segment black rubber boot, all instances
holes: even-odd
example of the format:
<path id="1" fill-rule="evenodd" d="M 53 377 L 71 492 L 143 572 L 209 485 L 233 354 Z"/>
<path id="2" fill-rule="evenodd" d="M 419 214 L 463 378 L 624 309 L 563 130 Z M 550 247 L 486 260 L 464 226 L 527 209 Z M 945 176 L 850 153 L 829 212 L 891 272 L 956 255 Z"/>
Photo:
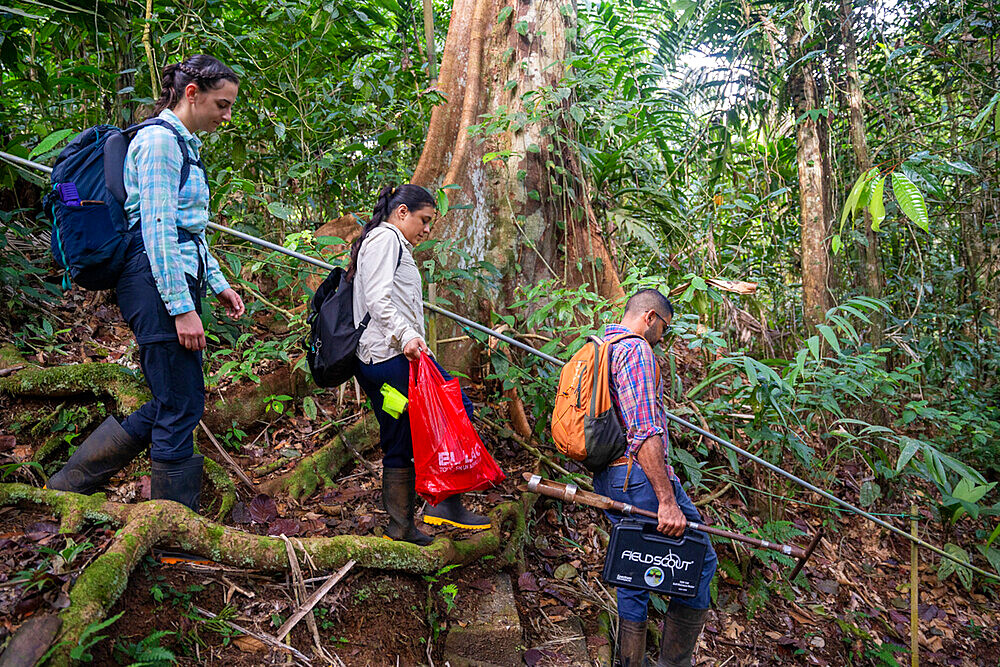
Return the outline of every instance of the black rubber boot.
<path id="1" fill-rule="evenodd" d="M 644 667 L 649 664 L 646 658 L 646 638 L 647 622 L 632 622 L 619 617 L 618 652 L 618 660 L 617 664 L 621 667 Z"/>
<path id="2" fill-rule="evenodd" d="M 390 519 L 385 536 L 391 539 L 410 542 L 422 546 L 429 545 L 434 539 L 416 528 L 414 521 L 416 496 L 415 487 L 415 468 L 383 468 L 382 481 L 383 505 Z"/>
<path id="3" fill-rule="evenodd" d="M 123 468 L 145 449 L 145 445 L 133 439 L 121 426 L 115 417 L 109 416 L 81 444 L 63 467 L 48 480 L 46 488 L 85 494 L 95 493 L 109 481 L 112 476 Z"/>
<path id="4" fill-rule="evenodd" d="M 461 498 L 462 494 L 456 494 L 445 499 L 436 506 L 428 505 L 424 511 L 423 522 L 433 525 L 447 524 L 461 528 L 477 530 L 487 529 L 491 527 L 491 522 L 488 517 L 472 512 L 463 506 Z"/>
<path id="5" fill-rule="evenodd" d="M 204 457 L 200 455 L 194 455 L 188 459 L 172 462 L 161 462 L 153 461 L 151 471 L 151 499 L 164 499 L 176 501 L 187 506 L 195 512 L 199 511 L 200 495 Z"/>
<path id="6" fill-rule="evenodd" d="M 708 609 L 694 609 L 682 605 L 676 604 L 670 606 L 665 619 L 661 642 L 661 650 L 656 667 L 691 667 L 693 653 L 700 635 L 704 626 Z"/>

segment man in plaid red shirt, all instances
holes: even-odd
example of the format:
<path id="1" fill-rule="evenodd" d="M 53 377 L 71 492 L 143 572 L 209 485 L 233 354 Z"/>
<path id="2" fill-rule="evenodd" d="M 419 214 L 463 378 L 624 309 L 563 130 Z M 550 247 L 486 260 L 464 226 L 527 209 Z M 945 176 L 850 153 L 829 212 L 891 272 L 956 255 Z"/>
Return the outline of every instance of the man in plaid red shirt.
<path id="1" fill-rule="evenodd" d="M 611 351 L 611 396 L 625 430 L 628 443 L 625 455 L 594 475 L 594 491 L 618 501 L 658 513 L 658 531 L 671 536 L 682 536 L 688 520 L 701 523 L 702 518 L 668 463 L 669 443 L 662 389 L 663 385 L 653 351 L 667 332 L 674 309 L 665 295 L 654 289 L 642 289 L 629 299 L 620 323 L 606 326 L 605 338 L 633 332 L 642 336 L 628 338 L 614 344 Z M 702 630 L 710 603 L 709 587 L 717 566 L 717 557 L 710 545 L 706 555 L 696 596 L 688 599 L 672 598 L 666 616 L 658 663 L 660 667 L 690 667 L 695 646 Z M 645 644 L 649 591 L 618 587 L 617 592 L 619 622 L 619 658 L 623 667 L 645 666 Z M 623 518 L 616 513 L 606 512 L 614 525 Z"/>

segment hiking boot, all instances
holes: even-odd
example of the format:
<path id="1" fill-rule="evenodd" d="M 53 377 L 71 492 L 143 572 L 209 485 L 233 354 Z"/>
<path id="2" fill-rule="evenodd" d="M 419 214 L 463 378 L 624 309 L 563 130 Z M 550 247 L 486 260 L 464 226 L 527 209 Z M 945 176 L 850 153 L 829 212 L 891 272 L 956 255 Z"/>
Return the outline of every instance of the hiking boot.
<path id="1" fill-rule="evenodd" d="M 384 535 L 390 539 L 410 542 L 422 547 L 431 544 L 433 538 L 415 527 L 414 520 L 416 496 L 415 487 L 415 469 L 411 468 L 383 468 L 382 482 L 383 505 L 390 519 Z"/>
<path id="2" fill-rule="evenodd" d="M 487 517 L 473 512 L 464 507 L 462 503 L 462 494 L 455 494 L 442 501 L 436 506 L 427 506 L 424 512 L 423 521 L 431 525 L 438 525 L 447 524 L 460 528 L 478 530 L 491 528 L 491 520 Z"/>
<path id="3" fill-rule="evenodd" d="M 661 639 L 661 650 L 656 667 L 691 667 L 693 653 L 704 625 L 708 609 L 693 609 L 684 605 L 674 604 L 668 608 Z"/>
<path id="4" fill-rule="evenodd" d="M 646 658 L 646 637 L 647 625 L 646 621 L 640 622 L 629 621 L 619 617 L 618 654 L 618 660 L 617 664 L 621 667 L 644 667 L 649 664 Z"/>
<path id="5" fill-rule="evenodd" d="M 195 512 L 199 512 L 199 506 L 204 456 L 200 455 L 194 455 L 186 459 L 172 462 L 161 462 L 153 461 L 151 471 L 151 499 L 163 499 L 172 500 L 185 505 Z"/>
<path id="6" fill-rule="evenodd" d="M 110 416 L 87 437 L 61 469 L 49 478 L 45 488 L 84 494 L 95 493 L 109 481 L 113 475 L 122 469 L 145 449 L 145 445 L 132 438 L 122 427 L 114 416 Z"/>

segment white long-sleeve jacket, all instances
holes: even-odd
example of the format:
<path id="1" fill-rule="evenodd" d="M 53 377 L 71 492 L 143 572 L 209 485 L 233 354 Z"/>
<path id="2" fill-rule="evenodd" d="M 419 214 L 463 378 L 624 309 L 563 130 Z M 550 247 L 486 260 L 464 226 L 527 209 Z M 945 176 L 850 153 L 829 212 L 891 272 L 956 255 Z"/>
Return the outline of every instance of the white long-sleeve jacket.
<path id="1" fill-rule="evenodd" d="M 425 337 L 422 297 L 422 283 L 420 274 L 412 254 L 413 247 L 393 224 L 385 222 L 370 232 L 360 247 L 354 283 L 353 301 L 355 326 L 359 326 L 366 313 L 371 313 L 371 319 L 359 342 L 357 356 L 363 363 L 379 363 L 401 354 L 404 346 L 414 338 Z M 397 258 L 401 259 L 396 269 Z"/>

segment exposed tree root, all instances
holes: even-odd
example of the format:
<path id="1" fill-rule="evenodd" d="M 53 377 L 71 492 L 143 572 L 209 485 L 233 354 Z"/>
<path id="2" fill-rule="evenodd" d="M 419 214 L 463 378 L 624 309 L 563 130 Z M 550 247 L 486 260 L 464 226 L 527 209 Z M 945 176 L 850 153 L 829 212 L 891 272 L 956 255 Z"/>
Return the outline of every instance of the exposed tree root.
<path id="1" fill-rule="evenodd" d="M 301 460 L 291 472 L 262 484 L 260 488 L 264 492 L 273 495 L 284 492 L 297 499 L 309 497 L 319 488 L 326 488 L 335 485 L 333 477 L 350 461 L 356 457 L 348 443 L 361 454 L 375 446 L 375 439 L 371 436 L 378 430 L 373 415 L 367 414 L 364 418 L 333 439 L 317 451 Z"/>
<path id="2" fill-rule="evenodd" d="M 6 378 L 0 378 L 0 391 L 11 395 L 40 398 L 55 398 L 89 395 L 113 400 L 120 414 L 129 414 L 137 409 L 150 398 L 147 389 L 134 374 L 117 364 L 98 362 L 46 367 L 29 366 Z"/>
<path id="3" fill-rule="evenodd" d="M 224 519 L 232 508 L 235 502 L 237 493 L 236 484 L 225 469 L 219 464 L 210 458 L 206 456 L 204 461 L 205 471 L 210 481 L 220 494 L 220 505 L 215 514 L 215 520 L 220 521 Z"/>
<path id="4" fill-rule="evenodd" d="M 46 506 L 62 518 L 62 530 L 78 530 L 85 521 L 102 521 L 121 527 L 108 550 L 85 569 L 70 592 L 71 605 L 60 614 L 64 625 L 57 640 L 63 643 L 52 664 L 70 664 L 69 650 L 77 644 L 85 627 L 103 617 L 126 588 L 129 575 L 141 558 L 155 544 L 168 543 L 223 564 L 251 569 L 278 571 L 289 569 L 289 554 L 281 538 L 256 535 L 216 523 L 177 503 L 159 500 L 130 505 L 107 501 L 102 495 L 86 496 L 17 484 L 0 484 L 0 506 L 23 502 Z M 439 537 L 427 548 L 370 536 L 341 535 L 329 538 L 304 538 L 296 541 L 297 548 L 305 552 L 318 569 L 335 570 L 351 559 L 363 567 L 395 570 L 417 574 L 432 574 L 449 564 L 469 564 L 486 555 L 499 553 L 498 564 L 515 563 L 521 556 L 526 530 L 525 515 L 535 498 L 529 495 L 520 501 L 507 502 L 496 507 L 491 515 L 494 527 L 467 540 L 455 540 Z"/>

